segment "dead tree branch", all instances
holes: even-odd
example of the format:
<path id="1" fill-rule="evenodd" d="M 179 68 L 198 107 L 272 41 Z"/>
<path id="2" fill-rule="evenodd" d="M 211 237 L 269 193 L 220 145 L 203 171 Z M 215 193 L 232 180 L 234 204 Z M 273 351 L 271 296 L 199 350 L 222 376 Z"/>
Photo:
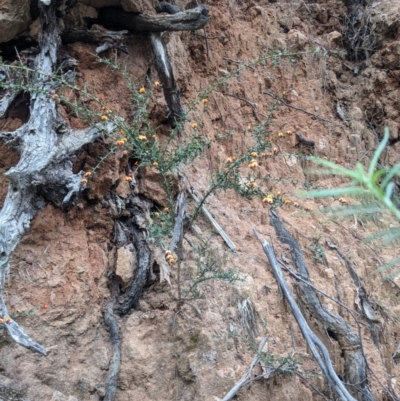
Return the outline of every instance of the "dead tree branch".
<path id="1" fill-rule="evenodd" d="M 276 279 L 285 297 L 308 345 L 330 386 L 340 399 L 344 401 L 356 401 L 348 391 L 337 375 L 333 367 L 327 350 L 325 346 L 319 338 L 314 333 L 310 328 L 307 323 L 291 292 L 276 258 L 272 245 L 260 238 L 255 228 L 254 233 L 262 246 L 264 251 L 267 256 Z"/>

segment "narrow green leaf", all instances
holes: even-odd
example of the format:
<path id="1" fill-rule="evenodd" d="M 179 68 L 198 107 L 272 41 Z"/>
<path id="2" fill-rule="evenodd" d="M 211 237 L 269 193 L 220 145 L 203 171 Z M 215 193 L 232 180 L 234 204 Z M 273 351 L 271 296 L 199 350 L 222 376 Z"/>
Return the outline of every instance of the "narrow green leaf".
<path id="1" fill-rule="evenodd" d="M 396 264 L 400 263 L 400 257 L 398 257 L 385 264 L 376 270 L 375 273 L 379 273 L 389 269 L 396 265 Z"/>
<path id="2" fill-rule="evenodd" d="M 369 167 L 368 173 L 368 177 L 371 179 L 376 168 L 379 158 L 381 155 L 388 142 L 389 138 L 389 131 L 388 127 L 385 127 L 384 132 L 384 136 L 382 141 L 379 145 L 374 154 Z"/>
<path id="3" fill-rule="evenodd" d="M 365 190 L 360 187 L 346 187 L 344 188 L 336 188 L 320 190 L 308 191 L 300 191 L 296 192 L 297 195 L 303 197 L 324 197 L 328 196 L 355 195 L 362 195 L 367 193 Z"/>
<path id="4" fill-rule="evenodd" d="M 393 227 L 388 229 L 380 231 L 364 239 L 365 242 L 371 242 L 377 240 L 386 241 L 386 238 L 391 238 L 395 239 L 399 237 L 400 237 L 400 227 Z"/>
<path id="5" fill-rule="evenodd" d="M 400 175 L 400 164 L 397 164 L 391 168 L 385 176 L 381 184 L 381 187 L 384 188 L 390 181 L 395 176 Z"/>

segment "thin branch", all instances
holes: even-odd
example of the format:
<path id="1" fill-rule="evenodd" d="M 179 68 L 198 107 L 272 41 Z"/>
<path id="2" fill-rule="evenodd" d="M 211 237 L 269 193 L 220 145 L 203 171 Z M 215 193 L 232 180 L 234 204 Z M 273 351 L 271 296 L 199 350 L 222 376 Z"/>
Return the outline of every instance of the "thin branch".
<path id="1" fill-rule="evenodd" d="M 201 209 L 210 222 L 216 230 L 220 236 L 224 239 L 225 242 L 232 251 L 236 251 L 237 248 L 233 242 L 217 222 L 212 216 L 211 214 L 202 203 L 199 198 L 195 195 L 193 190 L 189 191 L 192 197 L 199 206 L 201 205 Z"/>
<path id="2" fill-rule="evenodd" d="M 266 91 L 262 93 L 264 93 L 269 96 L 275 100 L 280 102 L 286 106 L 293 109 L 297 110 L 314 117 L 322 121 L 327 122 L 333 124 L 338 124 L 335 122 L 320 116 L 316 114 L 295 106 L 289 104 L 274 94 L 268 91 Z"/>
<path id="3" fill-rule="evenodd" d="M 242 387 L 244 387 L 249 382 L 249 378 L 254 367 L 255 366 L 259 363 L 261 353 L 265 345 L 268 340 L 268 336 L 262 339 L 259 345 L 257 352 L 253 358 L 252 362 L 251 363 L 242 377 L 224 397 L 221 401 L 227 401 L 232 399 Z M 265 374 L 262 375 L 265 376 Z"/>
<path id="4" fill-rule="evenodd" d="M 238 96 L 226 93 L 223 93 L 223 95 L 232 97 L 245 102 L 246 103 L 250 106 L 252 107 L 253 114 L 257 121 L 257 122 L 261 124 L 261 120 L 259 118 L 257 113 L 257 109 L 255 105 L 253 103 L 246 99 Z"/>

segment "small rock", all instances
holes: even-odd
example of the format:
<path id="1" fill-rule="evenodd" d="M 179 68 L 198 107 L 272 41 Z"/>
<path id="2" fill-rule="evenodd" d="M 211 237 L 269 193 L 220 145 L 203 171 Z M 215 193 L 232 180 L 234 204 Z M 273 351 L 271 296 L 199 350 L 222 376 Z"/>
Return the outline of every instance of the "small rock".
<path id="1" fill-rule="evenodd" d="M 115 273 L 117 277 L 119 277 L 123 284 L 124 285 L 129 284 L 137 267 L 137 262 L 136 253 L 134 249 L 132 243 L 128 246 L 119 248 L 117 251 L 116 272 Z"/>
<path id="2" fill-rule="evenodd" d="M 335 47 L 336 45 L 340 45 L 342 41 L 342 37 L 341 33 L 337 31 L 332 31 L 334 32 L 330 32 L 327 36 L 327 39 L 330 47 Z"/>
<path id="3" fill-rule="evenodd" d="M 304 34 L 299 31 L 295 29 L 293 29 L 288 32 L 287 37 L 288 41 L 290 45 L 291 49 L 297 50 L 301 50 L 305 48 L 305 47 L 308 43 L 308 39 Z"/>
<path id="4" fill-rule="evenodd" d="M 26 29 L 27 29 L 30 21 L 30 1 L 26 0 L 0 0 L 0 42 L 6 42 L 12 39 L 17 35 Z"/>

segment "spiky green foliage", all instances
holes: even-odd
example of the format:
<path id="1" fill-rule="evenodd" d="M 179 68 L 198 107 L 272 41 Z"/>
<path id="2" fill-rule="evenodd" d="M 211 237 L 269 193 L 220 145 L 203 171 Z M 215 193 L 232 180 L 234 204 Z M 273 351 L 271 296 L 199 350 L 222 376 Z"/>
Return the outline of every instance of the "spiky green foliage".
<path id="1" fill-rule="evenodd" d="M 313 162 L 325 168 L 324 169 L 314 170 L 315 174 L 335 175 L 351 179 L 351 184 L 345 187 L 311 191 L 301 193 L 302 196 L 313 197 L 330 197 L 346 196 L 359 199 L 360 203 L 345 208 L 335 209 L 330 209 L 331 217 L 338 217 L 356 214 L 391 213 L 395 219 L 394 223 L 400 223 L 399 197 L 393 195 L 395 185 L 394 178 L 400 176 L 400 163 L 390 167 L 378 168 L 379 164 L 379 159 L 388 143 L 389 139 L 389 130 L 385 127 L 383 139 L 376 150 L 373 156 L 370 164 L 366 170 L 362 164 L 358 162 L 353 170 L 344 167 L 327 160 L 315 157 L 311 158 Z M 396 226 L 383 230 L 365 239 L 365 241 L 380 241 L 381 245 L 396 244 L 400 238 L 400 227 Z M 400 257 L 398 257 L 379 268 L 376 272 L 383 272 L 399 264 Z M 400 274 L 400 270 L 396 270 L 385 277 L 387 278 Z"/>

